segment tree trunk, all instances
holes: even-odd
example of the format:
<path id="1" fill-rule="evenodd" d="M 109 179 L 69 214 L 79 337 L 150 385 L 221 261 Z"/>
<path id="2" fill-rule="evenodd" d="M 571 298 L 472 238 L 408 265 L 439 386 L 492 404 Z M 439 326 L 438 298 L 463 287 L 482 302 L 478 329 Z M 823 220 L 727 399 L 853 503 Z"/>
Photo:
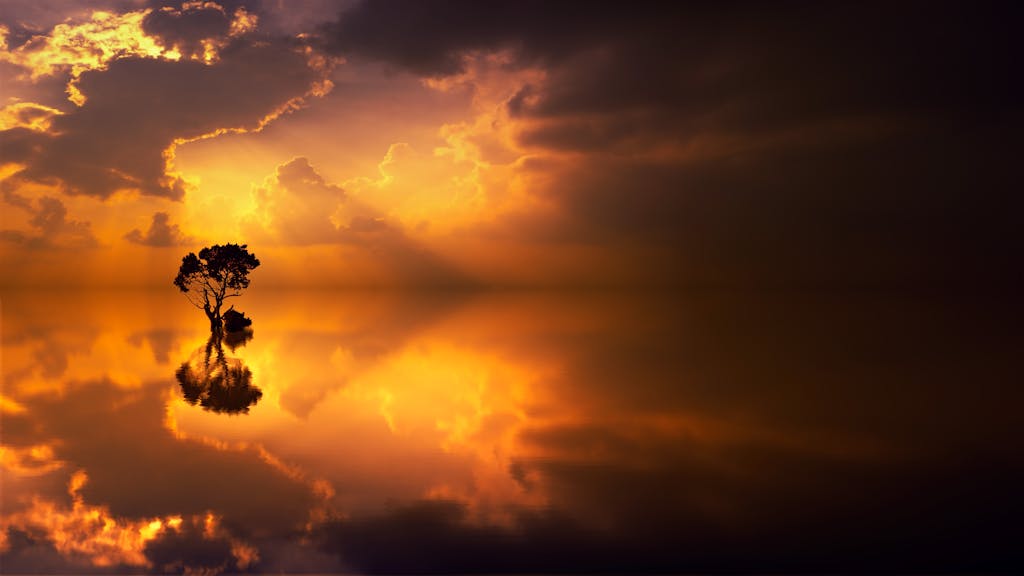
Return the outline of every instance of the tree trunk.
<path id="1" fill-rule="evenodd" d="M 210 328 L 212 333 L 220 333 L 222 329 L 222 320 L 218 310 L 212 309 L 208 306 L 204 306 L 204 311 L 210 321 Z"/>
<path id="2" fill-rule="evenodd" d="M 213 315 L 211 318 L 211 329 L 218 333 L 222 332 L 223 328 L 223 322 L 221 313 L 221 309 L 222 301 L 218 300 L 213 311 Z M 216 324 L 216 328 L 212 328 L 214 323 Z"/>

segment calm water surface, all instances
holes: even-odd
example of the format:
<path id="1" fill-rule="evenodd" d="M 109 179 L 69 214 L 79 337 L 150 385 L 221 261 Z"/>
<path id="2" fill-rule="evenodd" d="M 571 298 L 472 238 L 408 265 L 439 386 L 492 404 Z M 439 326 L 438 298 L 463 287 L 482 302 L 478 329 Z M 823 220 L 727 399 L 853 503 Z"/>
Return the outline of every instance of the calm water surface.
<path id="1" fill-rule="evenodd" d="M 204 316 L 171 290 L 148 292 L 46 293 L 6 292 L 2 300 L 2 503 L 0 569 L 5 572 L 420 572 L 984 570 L 1024 566 L 1014 528 L 1022 514 L 1021 325 L 1005 308 L 987 302 L 968 305 L 941 297 L 837 293 L 598 293 L 432 294 L 252 291 L 235 304 L 254 319 L 253 334 L 211 341 Z"/>

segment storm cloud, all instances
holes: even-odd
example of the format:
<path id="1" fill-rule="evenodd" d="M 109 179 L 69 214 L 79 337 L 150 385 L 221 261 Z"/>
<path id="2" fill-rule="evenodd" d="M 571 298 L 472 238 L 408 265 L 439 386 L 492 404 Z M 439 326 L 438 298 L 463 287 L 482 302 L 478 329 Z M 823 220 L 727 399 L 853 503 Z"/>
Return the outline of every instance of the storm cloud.
<path id="1" fill-rule="evenodd" d="M 1006 184 L 1013 181 L 1012 135 L 1020 129 L 1022 89 L 1013 72 L 1020 50 L 1011 26 L 1015 6 L 992 1 L 968 7 L 953 3 L 842 4 L 796 3 L 768 6 L 742 2 L 615 5 L 584 3 L 365 2 L 341 13 L 337 22 L 323 29 L 330 48 L 351 58 L 382 62 L 430 78 L 462 73 L 473 53 L 503 51 L 513 55 L 507 66 L 534 66 L 545 70 L 545 80 L 527 85 L 506 102 L 522 148 L 537 154 L 570 154 L 573 160 L 552 164 L 553 183 L 536 193 L 555 205 L 557 214 L 512 216 L 505 223 L 509 235 L 573 244 L 631 246 L 632 260 L 644 260 L 660 282 L 694 285 L 925 286 L 1019 283 L 1021 275 L 1010 266 L 1023 206 Z"/>

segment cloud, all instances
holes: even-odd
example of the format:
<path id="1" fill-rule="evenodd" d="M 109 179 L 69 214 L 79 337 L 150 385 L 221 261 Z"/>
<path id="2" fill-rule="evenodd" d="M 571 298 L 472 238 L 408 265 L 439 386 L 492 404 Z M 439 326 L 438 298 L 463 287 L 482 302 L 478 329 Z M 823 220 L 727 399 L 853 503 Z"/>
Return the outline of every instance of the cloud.
<path id="1" fill-rule="evenodd" d="M 149 228 L 145 233 L 137 228 L 125 233 L 124 238 L 130 242 L 147 246 L 160 247 L 186 245 L 194 242 L 191 237 L 182 234 L 178 224 L 170 224 L 170 215 L 165 212 L 155 212 Z"/>
<path id="2" fill-rule="evenodd" d="M 303 245 L 339 242 L 346 234 L 341 222 L 337 224 L 331 219 L 346 200 L 345 192 L 337 185 L 328 183 L 315 171 L 306 158 L 299 157 L 277 167 L 274 175 L 266 179 L 263 186 L 255 189 L 253 195 L 257 208 L 247 221 L 256 227 L 262 221 L 262 228 L 254 228 L 257 232 L 262 231 L 270 235 L 282 244 Z"/>
<path id="3" fill-rule="evenodd" d="M 230 16 L 217 4 L 188 5 L 178 8 L 94 16 L 94 21 L 80 26 L 62 25 L 7 54 L 36 77 L 71 70 L 70 95 L 79 106 L 48 118 L 48 130 L 28 130 L 19 126 L 0 132 L 4 146 L 23 167 L 10 178 L 12 182 L 57 184 L 65 193 L 105 198 L 123 190 L 180 200 L 189 184 L 173 168 L 174 148 L 182 143 L 223 133 L 259 130 L 267 123 L 302 104 L 305 97 L 325 92 L 324 75 L 329 64 L 322 60 L 313 61 L 303 46 L 291 40 L 257 36 L 253 30 L 255 23 L 241 6 L 220 26 L 195 23 Z"/>
<path id="4" fill-rule="evenodd" d="M 274 175 L 265 179 L 264 184 L 253 191 L 256 208 L 242 220 L 242 230 L 254 240 L 282 246 L 332 245 L 346 250 L 355 259 L 382 269 L 393 280 L 448 283 L 459 280 L 459 274 L 407 234 L 401 223 L 345 193 L 340 186 L 328 182 L 311 166 L 306 158 L 299 157 L 279 166 Z"/>
<path id="5" fill-rule="evenodd" d="M 43 196 L 34 200 L 27 198 L 9 190 L 5 190 L 3 196 L 4 202 L 29 214 L 27 223 L 35 232 L 11 229 L 0 230 L 0 239 L 31 249 L 54 248 L 89 248 L 99 245 L 88 222 L 68 219 L 68 210 L 60 199 L 49 196 Z"/>
<path id="6" fill-rule="evenodd" d="M 112 62 L 106 71 L 84 72 L 78 85 L 89 100 L 80 108 L 53 119 L 51 133 L 16 134 L 22 152 L 19 159 L 27 166 L 11 178 L 31 182 L 58 182 L 67 193 L 106 198 L 120 190 L 133 190 L 142 194 L 181 199 L 188 184 L 170 168 L 174 144 L 228 130 L 255 130 L 281 113 L 307 92 L 317 77 L 302 54 L 281 43 L 252 44 L 244 42 L 227 48 L 216 65 L 144 59 L 125 59 Z"/>
<path id="7" fill-rule="evenodd" d="M 954 5 L 903 4 L 885 9 L 866 5 L 765 7 L 749 3 L 607 6 L 534 3 L 472 3 L 363 2 L 340 13 L 338 21 L 321 29 L 330 48 L 352 59 L 376 60 L 432 79 L 465 73 L 479 54 L 510 53 L 509 68 L 540 67 L 544 74 L 508 94 L 506 106 L 520 150 L 536 159 L 550 182 L 531 191 L 554 208 L 543 213 L 527 210 L 478 227 L 473 234 L 605 251 L 604 281 L 649 280 L 660 284 L 938 287 L 1020 282 L 1008 265 L 1020 200 L 1005 193 L 1005 182 L 1014 181 L 1011 137 L 1020 127 L 1019 102 L 1024 95 L 1013 79 L 1015 43 L 1006 4 L 987 3 L 968 17 Z"/>
<path id="8" fill-rule="evenodd" d="M 53 118 L 61 113 L 60 110 L 37 103 L 27 102 L 16 102 L 0 109 L 0 131 L 5 131 L 15 128 L 22 128 L 34 131 L 45 131 L 49 129 Z"/>
<path id="9" fill-rule="evenodd" d="M 309 518 L 310 511 L 320 500 L 309 485 L 254 446 L 231 447 L 177 435 L 173 423 L 166 423 L 166 387 L 154 384 L 129 393 L 107 380 L 75 386 L 64 396 L 37 396 L 26 400 L 27 413 L 10 419 L 14 425 L 4 440 L 20 444 L 40 434 L 64 437 L 58 456 L 66 465 L 57 475 L 60 479 L 77 470 L 86 471 L 70 475 L 73 503 L 67 507 L 64 486 L 55 486 L 56 493 L 46 492 L 47 484 L 35 485 L 35 498 L 5 509 L 4 533 L 30 532 L 34 538 L 3 552 L 16 558 L 43 542 L 54 542 L 62 555 L 82 566 L 153 565 L 220 565 L 243 569 L 259 561 L 259 539 L 294 535 Z M 259 504 L 267 494 L 276 494 L 275 505 Z M 109 460 L 110 449 L 124 455 L 116 463 Z"/>
<path id="10" fill-rule="evenodd" d="M 141 0 L 83 0 L 73 3 L 30 0 L 10 0 L 4 4 L 5 9 L 0 16 L 0 25 L 8 28 L 7 44 L 9 48 L 17 48 L 33 37 L 41 35 L 58 25 L 70 21 L 88 20 L 93 12 L 119 13 L 128 12 L 140 7 Z"/>
<path id="11" fill-rule="evenodd" d="M 0 52 L 0 60 L 19 66 L 25 75 L 34 80 L 47 76 L 68 74 L 73 82 L 86 70 L 101 70 L 113 59 L 129 57 L 156 58 L 172 58 L 156 40 L 142 32 L 141 23 L 145 15 L 145 11 L 135 11 L 118 14 L 100 11 L 94 11 L 89 18 L 79 22 L 68 21 L 56 24 L 47 34 L 33 34 L 24 42 L 12 49 Z M 69 94 L 74 101 L 75 96 L 69 85 Z"/>
<path id="12" fill-rule="evenodd" d="M 402 1 L 362 2 L 343 10 L 337 22 L 323 26 L 322 31 L 329 48 L 348 55 L 387 62 L 426 75 L 435 76 L 456 73 L 463 69 L 463 55 L 473 51 L 485 51 L 513 48 L 525 59 L 547 59 L 560 57 L 577 49 L 581 43 L 593 43 L 615 36 L 620 27 L 634 22 L 638 13 L 648 17 L 660 11 L 649 5 L 624 10 L 620 7 L 596 5 L 581 6 L 569 4 L 555 6 L 542 2 L 495 2 L 485 7 L 471 1 L 458 0 L 433 5 Z"/>
<path id="13" fill-rule="evenodd" d="M 164 46 L 174 49 L 186 58 L 197 58 L 206 61 L 215 60 L 219 51 L 231 37 L 237 36 L 253 31 L 256 27 L 258 18 L 247 10 L 245 4 L 251 5 L 255 2 L 156 2 L 157 6 L 146 14 L 142 22 L 142 28 L 146 33 L 159 39 Z"/>

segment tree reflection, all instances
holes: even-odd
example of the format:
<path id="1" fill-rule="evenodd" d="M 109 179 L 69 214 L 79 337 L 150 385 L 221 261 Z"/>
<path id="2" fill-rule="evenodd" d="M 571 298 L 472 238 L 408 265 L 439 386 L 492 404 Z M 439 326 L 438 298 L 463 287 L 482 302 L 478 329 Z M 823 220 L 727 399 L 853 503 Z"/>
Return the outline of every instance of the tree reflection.
<path id="1" fill-rule="evenodd" d="M 223 344 L 226 345 L 233 353 L 237 348 L 245 346 L 253 337 L 253 330 L 250 328 L 246 328 L 236 331 L 225 331 L 223 334 Z"/>
<path id="2" fill-rule="evenodd" d="M 220 333 L 213 333 L 205 345 L 196 351 L 191 358 L 180 366 L 175 375 L 186 401 L 192 405 L 198 405 L 213 412 L 233 414 L 248 413 L 249 408 L 257 403 L 262 396 L 262 391 L 251 383 L 252 373 L 241 359 L 226 356 L 224 350 L 225 343 L 233 351 L 252 338 L 252 331 L 228 339 Z"/>

